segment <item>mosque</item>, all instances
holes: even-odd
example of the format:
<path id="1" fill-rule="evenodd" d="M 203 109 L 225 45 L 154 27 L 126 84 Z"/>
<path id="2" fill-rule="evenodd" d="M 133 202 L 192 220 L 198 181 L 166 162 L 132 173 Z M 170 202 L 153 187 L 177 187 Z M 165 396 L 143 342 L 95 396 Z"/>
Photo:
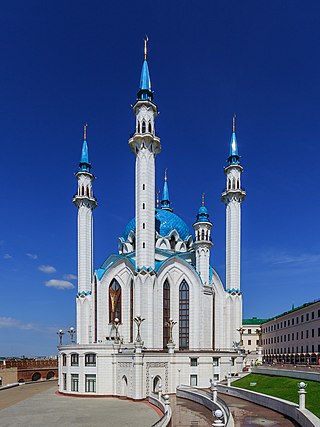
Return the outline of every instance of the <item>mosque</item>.
<path id="1" fill-rule="evenodd" d="M 212 223 L 203 199 L 193 226 L 193 231 L 171 208 L 167 178 L 165 177 L 161 202 L 155 199 L 155 158 L 161 151 L 160 139 L 157 135 L 155 126 L 158 110 L 154 102 L 147 57 L 146 41 L 139 88 L 133 110 L 135 118 L 135 130 L 129 141 L 129 148 L 135 156 L 135 217 L 129 221 L 118 241 L 118 254 L 111 254 L 99 268 L 93 271 L 93 211 L 98 206 L 93 191 L 94 176 L 91 171 L 85 126 L 80 165 L 76 174 L 78 189 L 73 201 L 78 210 L 78 291 L 76 297 L 76 340 L 71 336 L 71 344 L 59 346 L 59 389 L 61 393 L 77 395 L 103 395 L 124 396 L 134 399 L 143 399 L 161 386 L 164 393 L 173 393 L 179 384 L 207 387 L 211 378 L 218 381 L 225 378 L 228 372 L 235 374 L 242 369 L 242 357 L 238 351 L 240 330 L 242 323 L 242 297 L 240 287 L 240 252 L 241 204 L 246 194 L 241 185 L 242 168 L 238 151 L 234 116 L 229 155 L 225 169 L 226 187 L 221 197 L 226 207 L 226 286 L 221 280 L 210 261 Z"/>

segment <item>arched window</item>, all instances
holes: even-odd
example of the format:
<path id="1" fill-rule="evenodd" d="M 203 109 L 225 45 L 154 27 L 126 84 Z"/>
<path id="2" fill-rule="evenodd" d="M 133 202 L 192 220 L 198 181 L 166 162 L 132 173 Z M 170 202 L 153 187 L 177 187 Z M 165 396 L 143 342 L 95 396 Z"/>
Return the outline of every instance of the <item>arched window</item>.
<path id="1" fill-rule="evenodd" d="M 143 229 L 145 229 L 145 223 L 143 223 Z"/>
<path id="2" fill-rule="evenodd" d="M 163 348 L 167 350 L 167 344 L 169 340 L 170 330 L 169 326 L 167 324 L 170 318 L 170 286 L 168 280 L 166 280 L 163 286 Z"/>
<path id="3" fill-rule="evenodd" d="M 142 187 L 143 190 L 145 190 L 145 184 L 143 184 Z"/>
<path id="4" fill-rule="evenodd" d="M 149 133 L 152 133 L 152 128 L 151 121 L 150 123 L 149 121 L 148 128 Z"/>
<path id="5" fill-rule="evenodd" d="M 145 209 L 145 203 L 143 203 L 142 206 L 143 209 Z"/>
<path id="6" fill-rule="evenodd" d="M 118 318 L 121 324 L 121 287 L 118 282 L 114 279 L 113 279 L 109 287 L 109 323 L 113 323 L 116 318 Z"/>
<path id="7" fill-rule="evenodd" d="M 86 189 L 87 197 L 90 197 L 89 192 L 89 188 L 87 187 Z"/>
<path id="8" fill-rule="evenodd" d="M 189 350 L 189 287 L 186 281 L 184 280 L 180 283 L 179 292 L 179 350 Z"/>
<path id="9" fill-rule="evenodd" d="M 204 228 L 203 230 L 202 228 L 201 235 L 201 240 L 204 240 L 205 234 Z"/>
<path id="10" fill-rule="evenodd" d="M 175 237 L 172 235 L 170 239 L 170 248 L 173 250 L 175 250 L 176 242 Z"/>
<path id="11" fill-rule="evenodd" d="M 142 247 L 145 248 L 145 242 L 143 242 Z"/>
<path id="12" fill-rule="evenodd" d="M 142 133 L 145 133 L 146 131 L 146 124 L 144 120 L 142 123 Z"/>
<path id="13" fill-rule="evenodd" d="M 83 197 L 84 193 L 84 186 L 82 184 L 82 192 L 81 194 Z"/>
<path id="14" fill-rule="evenodd" d="M 138 122 L 137 131 L 139 134 L 140 132 L 140 122 Z"/>

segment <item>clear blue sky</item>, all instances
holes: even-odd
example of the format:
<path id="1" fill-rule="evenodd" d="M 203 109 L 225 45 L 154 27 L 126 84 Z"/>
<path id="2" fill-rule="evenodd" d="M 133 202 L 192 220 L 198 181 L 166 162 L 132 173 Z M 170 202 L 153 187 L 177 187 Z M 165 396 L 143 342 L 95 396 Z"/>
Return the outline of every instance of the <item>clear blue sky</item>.
<path id="1" fill-rule="evenodd" d="M 135 100 L 143 57 L 143 38 L 146 33 L 150 38 L 148 59 L 155 99 L 161 113 L 157 121 L 157 131 L 161 138 L 162 152 L 157 159 L 157 187 L 162 187 L 163 169 L 168 168 L 170 194 L 175 212 L 192 226 L 204 191 L 213 226 L 212 263 L 224 281 L 225 241 L 225 208 L 219 199 L 225 183 L 223 170 L 230 140 L 232 113 L 237 112 L 237 137 L 244 171 L 242 180 L 248 196 L 242 206 L 242 287 L 244 299 L 244 316 L 269 317 L 319 297 L 320 250 L 319 245 L 320 228 L 318 187 L 320 181 L 318 161 L 320 110 L 320 28 L 319 24 L 320 6 L 318 1 L 164 1 L 144 3 L 129 1 L 12 1 L 1 4 L 0 71 L 2 193 L 0 215 L 0 282 L 1 286 L 0 325 L 0 356 L 55 354 L 58 338 L 55 331 L 75 325 L 75 303 L 77 264 L 77 212 L 71 201 L 77 185 L 74 175 L 78 167 L 82 142 L 82 124 L 88 122 L 89 153 L 96 179 L 95 192 L 99 205 L 94 214 L 95 268 L 99 267 L 109 254 L 117 251 L 117 239 L 134 213 L 134 159 L 126 142 L 134 128 L 134 117 L 130 107 Z M 61 279 L 69 289 L 58 289 Z"/>

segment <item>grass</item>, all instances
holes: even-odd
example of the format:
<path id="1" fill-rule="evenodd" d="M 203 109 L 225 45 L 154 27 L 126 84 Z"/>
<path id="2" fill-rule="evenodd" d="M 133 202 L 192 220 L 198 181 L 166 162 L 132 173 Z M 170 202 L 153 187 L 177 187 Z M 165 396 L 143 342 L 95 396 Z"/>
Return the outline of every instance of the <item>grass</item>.
<path id="1" fill-rule="evenodd" d="M 307 384 L 306 393 L 306 408 L 320 418 L 320 382 L 305 380 L 294 378 L 255 374 L 250 374 L 245 377 L 238 380 L 232 383 L 232 386 L 249 390 L 280 398 L 298 404 L 298 383 L 302 381 Z M 250 385 L 250 383 L 256 383 L 256 385 Z"/>

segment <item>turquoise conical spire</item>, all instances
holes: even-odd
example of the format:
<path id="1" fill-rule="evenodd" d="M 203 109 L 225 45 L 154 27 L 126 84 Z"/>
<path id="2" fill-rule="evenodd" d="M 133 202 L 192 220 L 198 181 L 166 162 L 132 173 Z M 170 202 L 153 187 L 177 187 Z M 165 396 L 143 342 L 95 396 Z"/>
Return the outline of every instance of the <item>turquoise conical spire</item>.
<path id="1" fill-rule="evenodd" d="M 84 127 L 84 137 L 81 155 L 81 159 L 79 165 L 80 169 L 81 170 L 79 171 L 90 172 L 91 166 L 91 165 L 89 162 L 88 147 L 86 137 L 87 124 L 85 124 Z"/>
<path id="2" fill-rule="evenodd" d="M 236 116 L 234 113 L 232 123 L 232 134 L 230 143 L 230 147 L 229 156 L 227 160 L 227 161 L 229 165 L 234 164 L 239 164 L 240 162 L 240 157 L 238 153 L 238 146 L 236 136 Z"/>
<path id="3" fill-rule="evenodd" d="M 140 79 L 140 83 L 139 90 L 137 94 L 137 100 L 147 100 L 152 101 L 153 97 L 153 93 L 151 89 L 151 82 L 148 64 L 147 61 L 147 48 L 148 36 L 144 41 L 144 58 Z"/>
<path id="4" fill-rule="evenodd" d="M 161 209 L 169 210 L 172 211 L 171 207 L 170 209 L 171 202 L 169 196 L 169 192 L 167 180 L 167 170 L 165 170 L 164 183 L 162 196 L 161 205 Z"/>

